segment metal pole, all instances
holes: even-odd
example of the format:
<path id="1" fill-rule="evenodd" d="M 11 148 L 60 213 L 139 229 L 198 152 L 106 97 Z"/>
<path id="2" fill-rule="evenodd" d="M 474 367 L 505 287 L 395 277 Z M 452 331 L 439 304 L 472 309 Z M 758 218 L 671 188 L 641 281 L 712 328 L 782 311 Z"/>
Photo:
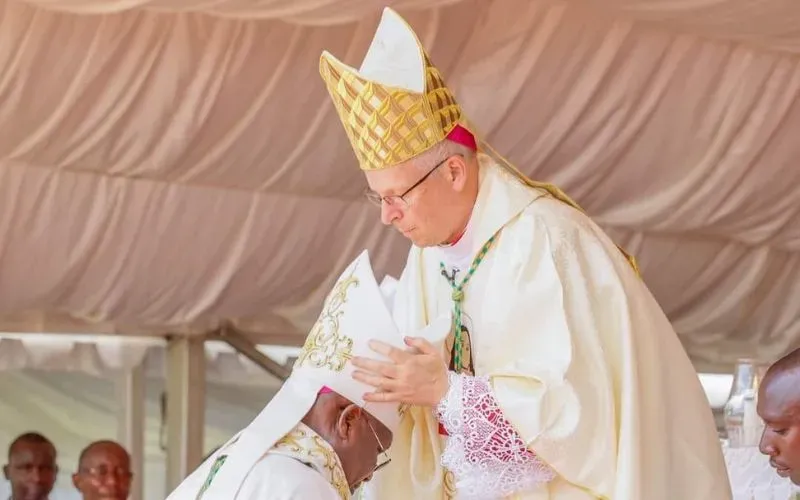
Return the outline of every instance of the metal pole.
<path id="1" fill-rule="evenodd" d="M 263 353 L 248 339 L 229 325 L 224 325 L 220 329 L 218 334 L 214 340 L 220 340 L 225 342 L 238 352 L 269 373 L 281 380 L 285 380 L 290 375 L 290 369 L 278 363 Z"/>

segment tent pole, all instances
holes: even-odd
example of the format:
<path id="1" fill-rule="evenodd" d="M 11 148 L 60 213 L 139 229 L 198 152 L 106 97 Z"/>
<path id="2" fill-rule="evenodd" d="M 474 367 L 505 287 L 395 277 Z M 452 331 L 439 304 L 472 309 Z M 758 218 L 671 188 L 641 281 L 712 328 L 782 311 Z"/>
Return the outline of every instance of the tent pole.
<path id="1" fill-rule="evenodd" d="M 129 452 L 131 461 L 131 468 L 134 474 L 131 485 L 130 500 L 144 500 L 143 492 L 145 469 L 144 437 L 145 429 L 145 381 L 144 364 L 141 362 L 136 366 L 122 370 L 117 377 L 118 415 L 117 440 Z"/>
<path id="2" fill-rule="evenodd" d="M 184 478 L 200 464 L 203 454 L 206 377 L 204 336 L 192 335 L 167 337 L 166 411 L 167 433 L 167 491 L 172 492 Z"/>

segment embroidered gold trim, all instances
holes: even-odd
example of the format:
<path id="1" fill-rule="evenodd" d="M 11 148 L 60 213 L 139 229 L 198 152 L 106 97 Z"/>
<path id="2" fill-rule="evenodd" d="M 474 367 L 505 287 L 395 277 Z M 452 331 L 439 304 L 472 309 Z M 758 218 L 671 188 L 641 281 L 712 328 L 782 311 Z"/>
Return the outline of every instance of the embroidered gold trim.
<path id="1" fill-rule="evenodd" d="M 339 281 L 326 299 L 322 312 L 312 329 L 295 364 L 295 368 L 300 367 L 306 364 L 318 368 L 327 368 L 333 371 L 338 372 L 343 370 L 348 360 L 352 358 L 353 339 L 340 332 L 340 319 L 344 312 L 340 310 L 347 300 L 347 294 L 350 287 L 358 286 L 359 280 L 351 275 Z"/>
<path id="2" fill-rule="evenodd" d="M 444 475 L 443 483 L 444 489 L 444 500 L 452 500 L 456 498 L 455 477 L 453 473 L 449 470 L 445 470 Z"/>
<path id="3" fill-rule="evenodd" d="M 339 458 L 330 445 L 311 429 L 302 423 L 276 443 L 270 453 L 278 454 L 291 457 L 309 465 L 322 475 L 336 490 L 342 500 L 347 500 L 351 498 L 350 488 Z"/>

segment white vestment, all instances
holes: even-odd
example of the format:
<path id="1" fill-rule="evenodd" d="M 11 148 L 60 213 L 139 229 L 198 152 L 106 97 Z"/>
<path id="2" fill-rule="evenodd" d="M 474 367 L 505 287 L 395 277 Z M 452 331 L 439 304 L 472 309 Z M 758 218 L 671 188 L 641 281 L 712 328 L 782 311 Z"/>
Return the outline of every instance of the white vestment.
<path id="1" fill-rule="evenodd" d="M 315 470 L 292 458 L 268 455 L 259 461 L 248 476 L 238 497 L 249 500 L 306 500 L 310 499 L 327 500 L 340 500 L 340 497 L 334 488 Z"/>
<path id="2" fill-rule="evenodd" d="M 523 490 L 504 497 L 534 500 L 729 500 L 731 495 L 721 450 L 710 408 L 695 371 L 667 318 L 622 253 L 588 217 L 537 189 L 528 187 L 486 155 L 480 155 L 482 184 L 469 226 L 473 257 L 494 234 L 497 238 L 464 290 L 464 324 L 469 328 L 475 375 L 483 378 L 504 418 L 536 461 L 526 469 L 537 475 Z M 472 498 L 497 498 L 495 490 L 480 491 L 484 484 L 519 480 L 494 461 L 469 463 L 469 457 L 454 458 L 485 422 L 455 422 L 468 430 L 456 440 L 439 435 L 437 416 L 428 408 L 411 407 L 394 435 L 391 465 L 376 475 L 366 494 L 376 500 L 436 500 L 455 497 L 454 482 L 469 486 Z M 413 332 L 453 306 L 451 287 L 440 271 L 441 248 L 413 248 L 397 288 L 393 314 L 402 332 Z M 469 482 L 469 477 L 447 477 L 441 462 L 443 453 L 471 476 L 498 480 Z M 445 402 L 451 416 L 475 411 L 459 399 Z M 447 398 L 464 396 L 451 390 Z"/>
<path id="3" fill-rule="evenodd" d="M 351 378 L 354 368 L 350 362 L 353 357 L 374 355 L 367 343 L 374 337 L 402 350 L 405 346 L 372 270 L 366 250 L 344 271 L 328 296 L 318 319 L 308 336 L 290 376 L 260 414 L 244 429 L 218 450 L 172 492 L 167 500 L 235 500 L 278 499 L 350 500 L 350 488 L 339 459 L 331 446 L 301 422 L 314 405 L 323 388 L 334 392 L 363 408 L 367 405 L 362 396 L 372 388 Z M 393 433 L 403 416 L 398 403 L 374 403 L 366 410 Z M 415 334 L 441 348 L 452 321 L 448 313 Z M 392 288 L 388 281 L 384 288 Z M 366 447 L 378 446 L 377 442 Z"/>
<path id="4" fill-rule="evenodd" d="M 300 422 L 296 428 L 260 457 L 243 479 L 237 492 L 231 492 L 229 498 L 243 500 L 303 500 L 307 499 L 332 500 L 346 500 L 351 498 L 341 465 L 332 448 L 326 443 L 311 429 Z M 209 474 L 214 464 L 231 451 L 232 445 L 236 442 L 236 437 L 219 450 L 191 475 L 169 498 L 177 500 L 197 500 L 199 492 L 203 492 L 199 498 L 207 499 L 203 487 L 204 483 L 210 483 L 215 474 Z"/>

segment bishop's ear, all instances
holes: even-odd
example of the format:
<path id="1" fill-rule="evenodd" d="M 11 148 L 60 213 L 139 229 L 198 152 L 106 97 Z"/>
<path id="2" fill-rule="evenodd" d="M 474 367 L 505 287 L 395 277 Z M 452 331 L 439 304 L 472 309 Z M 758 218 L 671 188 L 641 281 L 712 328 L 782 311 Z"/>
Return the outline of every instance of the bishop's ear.
<path id="1" fill-rule="evenodd" d="M 466 185 L 467 171 L 467 165 L 463 156 L 459 155 L 454 155 L 446 160 L 445 169 L 446 167 L 446 176 L 456 191 L 462 191 Z"/>
<path id="2" fill-rule="evenodd" d="M 343 441 L 348 441 L 354 439 L 358 419 L 362 416 L 363 409 L 356 405 L 351 403 L 344 408 L 341 413 L 337 422 L 337 428 L 336 430 L 338 438 Z"/>

